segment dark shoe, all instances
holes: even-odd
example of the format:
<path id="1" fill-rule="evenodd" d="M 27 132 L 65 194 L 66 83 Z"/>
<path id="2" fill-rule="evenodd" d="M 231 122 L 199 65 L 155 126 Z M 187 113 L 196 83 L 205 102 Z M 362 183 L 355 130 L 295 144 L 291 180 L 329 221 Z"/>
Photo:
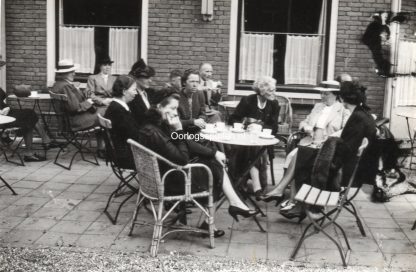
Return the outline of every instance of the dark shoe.
<path id="1" fill-rule="evenodd" d="M 44 161 L 47 159 L 44 157 L 40 156 L 36 154 L 34 154 L 29 156 L 25 155 L 24 157 L 24 161 L 27 162 L 39 162 Z"/>
<path id="2" fill-rule="evenodd" d="M 251 217 L 256 215 L 261 211 L 257 210 L 256 211 L 250 210 L 244 210 L 240 208 L 233 206 L 229 206 L 229 207 L 228 211 L 231 216 L 238 222 L 239 222 L 238 217 L 238 215 L 242 216 L 245 218 Z"/>
<path id="3" fill-rule="evenodd" d="M 46 145 L 48 149 L 52 149 L 61 147 L 63 145 L 55 141 L 53 141 L 47 144 Z"/>
<path id="4" fill-rule="evenodd" d="M 306 214 L 302 207 L 299 205 L 295 205 L 295 207 L 289 210 L 283 211 L 278 212 L 283 216 L 288 219 L 291 219 L 298 218 L 298 223 L 300 223 L 306 216 Z"/>
<path id="5" fill-rule="evenodd" d="M 214 230 L 214 238 L 216 238 L 221 237 L 225 235 L 225 232 L 222 230 L 217 229 L 219 230 Z M 200 226 L 199 228 L 203 230 L 205 230 L 209 231 L 209 224 L 204 221 Z"/>
<path id="6" fill-rule="evenodd" d="M 12 143 L 14 141 L 8 136 L 4 136 L 6 137 L 1 137 L 1 141 L 5 144 L 8 145 Z"/>
<path id="7" fill-rule="evenodd" d="M 262 190 L 258 190 L 254 193 L 256 201 L 258 201 L 262 200 L 263 197 L 264 199 L 264 194 Z"/>
<path id="8" fill-rule="evenodd" d="M 268 202 L 275 201 L 276 201 L 275 205 L 276 207 L 284 200 L 284 196 L 283 195 L 281 196 L 272 195 L 270 196 L 264 196 L 261 200 L 268 203 Z"/>

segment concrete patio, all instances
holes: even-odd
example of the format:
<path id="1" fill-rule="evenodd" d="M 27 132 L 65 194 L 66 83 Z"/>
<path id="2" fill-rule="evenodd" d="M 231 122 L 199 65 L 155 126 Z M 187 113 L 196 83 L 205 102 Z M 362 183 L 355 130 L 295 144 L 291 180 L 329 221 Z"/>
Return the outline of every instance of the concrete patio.
<path id="1" fill-rule="evenodd" d="M 137 226 L 132 237 L 127 236 L 130 221 L 136 197 L 131 198 L 122 210 L 117 224 L 113 226 L 103 212 L 108 196 L 119 182 L 102 160 L 99 167 L 78 160 L 69 172 L 53 164 L 51 160 L 41 163 L 27 163 L 26 167 L 16 166 L 5 162 L 2 157 L 0 169 L 1 175 L 11 184 L 18 194 L 14 196 L 5 188 L 0 189 L 0 246 L 44 248 L 49 247 L 101 248 L 111 250 L 148 252 L 153 228 Z M 416 216 L 416 195 L 404 195 L 397 197 L 386 203 L 372 203 L 369 199 L 369 188 L 364 188 L 354 201 L 363 220 L 367 237 L 362 237 L 352 217 L 345 212 L 339 220 L 345 228 L 353 250 L 348 264 L 380 268 L 416 270 L 416 230 L 410 230 Z M 196 234 L 188 234 L 174 235 L 161 244 L 160 254 L 175 252 L 205 256 L 226 256 L 253 260 L 260 259 L 277 260 L 282 263 L 286 262 L 308 220 L 299 224 L 283 218 L 274 206 L 261 204 L 268 216 L 258 218 L 268 233 L 261 233 L 253 220 L 245 219 L 236 222 L 227 214 L 226 205 L 218 211 L 216 218 L 216 226 L 226 231 L 226 235 L 215 240 L 216 245 L 215 249 L 209 249 L 209 240 Z M 335 245 L 321 234 L 308 239 L 299 252 L 296 262 L 303 263 L 312 263 L 322 267 L 328 264 L 341 265 L 341 260 Z M 274 167 L 278 181 L 282 173 L 283 157 L 276 160 Z M 188 217 L 189 224 L 198 224 L 202 221 L 200 212 L 195 212 Z M 145 219 L 152 220 L 151 215 L 144 210 L 139 215 Z M 51 152 L 47 155 L 51 159 L 55 153 Z M 415 178 L 414 170 L 409 178 Z"/>

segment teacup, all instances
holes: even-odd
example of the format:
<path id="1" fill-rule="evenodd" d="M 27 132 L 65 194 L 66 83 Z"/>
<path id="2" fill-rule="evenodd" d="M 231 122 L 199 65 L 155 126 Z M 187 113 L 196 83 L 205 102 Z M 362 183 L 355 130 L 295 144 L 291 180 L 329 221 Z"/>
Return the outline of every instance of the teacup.
<path id="1" fill-rule="evenodd" d="M 217 122 L 216 125 L 217 130 L 222 131 L 226 130 L 225 129 L 225 123 L 223 122 Z"/>
<path id="2" fill-rule="evenodd" d="M 34 97 L 38 96 L 38 91 L 31 91 L 31 95 L 29 96 Z"/>
<path id="3" fill-rule="evenodd" d="M 241 123 L 234 123 L 233 126 L 234 129 L 237 130 L 243 130 L 243 124 Z"/>
<path id="4" fill-rule="evenodd" d="M 263 134 L 266 135 L 271 135 L 272 131 L 271 129 L 263 129 Z"/>
<path id="5" fill-rule="evenodd" d="M 205 127 L 206 130 L 209 131 L 214 131 L 215 129 L 215 125 L 213 124 L 206 124 Z"/>

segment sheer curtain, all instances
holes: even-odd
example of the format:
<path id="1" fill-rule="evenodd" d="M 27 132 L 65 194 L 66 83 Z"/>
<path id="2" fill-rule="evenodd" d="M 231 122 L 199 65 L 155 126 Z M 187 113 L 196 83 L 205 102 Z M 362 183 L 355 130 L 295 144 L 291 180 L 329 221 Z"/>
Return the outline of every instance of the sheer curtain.
<path id="1" fill-rule="evenodd" d="M 260 76 L 273 76 L 273 57 L 274 39 L 274 35 L 250 34 L 242 33 L 240 43 L 239 73 L 239 80 L 256 80 Z"/>
<path id="2" fill-rule="evenodd" d="M 138 58 L 138 29 L 128 29 L 114 28 L 110 28 L 109 35 L 109 52 L 110 58 L 115 61 L 112 66 L 112 73 L 117 74 L 126 74 L 129 72 L 132 65 Z"/>
<path id="3" fill-rule="evenodd" d="M 300 36 L 288 35 L 286 43 L 285 66 L 285 84 L 307 84 L 316 85 L 320 58 L 320 38 L 317 36 Z"/>
<path id="4" fill-rule="evenodd" d="M 59 31 L 59 59 L 72 59 L 76 63 L 80 65 L 80 68 L 76 72 L 87 73 L 93 73 L 95 64 L 94 37 L 94 28 L 90 27 L 86 28 L 82 27 L 68 27 L 60 26 Z"/>
<path id="5" fill-rule="evenodd" d="M 396 81 L 395 104 L 397 106 L 416 106 L 416 77 L 409 75 L 407 76 L 398 76 Z M 416 42 L 404 41 L 400 41 L 398 51 L 398 60 L 397 73 L 402 74 L 409 74 L 416 71 Z"/>

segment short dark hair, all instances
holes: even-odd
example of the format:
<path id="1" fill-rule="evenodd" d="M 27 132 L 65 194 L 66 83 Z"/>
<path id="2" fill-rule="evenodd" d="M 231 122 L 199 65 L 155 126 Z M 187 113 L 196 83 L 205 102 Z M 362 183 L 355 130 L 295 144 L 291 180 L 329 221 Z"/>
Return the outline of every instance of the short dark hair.
<path id="1" fill-rule="evenodd" d="M 169 87 L 165 88 L 164 88 L 154 93 L 153 98 L 152 100 L 154 104 L 160 104 L 161 106 L 165 106 L 173 99 L 179 100 L 180 97 L 178 93 L 173 89 Z"/>
<path id="2" fill-rule="evenodd" d="M 198 70 L 194 69 L 188 69 L 186 70 L 185 70 L 181 78 L 181 82 L 182 86 L 185 86 L 185 84 L 191 74 L 194 74 L 199 76 L 200 75 Z"/>
<path id="3" fill-rule="evenodd" d="M 365 92 L 366 88 L 362 86 L 356 81 L 348 82 L 350 81 L 346 81 L 341 83 L 340 94 L 340 96 L 344 102 L 345 102 L 352 105 L 360 105 L 365 104 L 366 101 L 366 97 Z"/>
<path id="4" fill-rule="evenodd" d="M 112 93 L 113 97 L 115 97 L 119 98 L 123 96 L 123 91 L 128 89 L 132 86 L 135 81 L 131 76 L 125 75 L 120 75 L 115 81 L 112 88 Z"/>
<path id="5" fill-rule="evenodd" d="M 182 78 L 183 73 L 182 71 L 178 69 L 175 69 L 171 71 L 169 75 L 170 80 L 171 79 L 175 77 L 180 77 Z"/>

